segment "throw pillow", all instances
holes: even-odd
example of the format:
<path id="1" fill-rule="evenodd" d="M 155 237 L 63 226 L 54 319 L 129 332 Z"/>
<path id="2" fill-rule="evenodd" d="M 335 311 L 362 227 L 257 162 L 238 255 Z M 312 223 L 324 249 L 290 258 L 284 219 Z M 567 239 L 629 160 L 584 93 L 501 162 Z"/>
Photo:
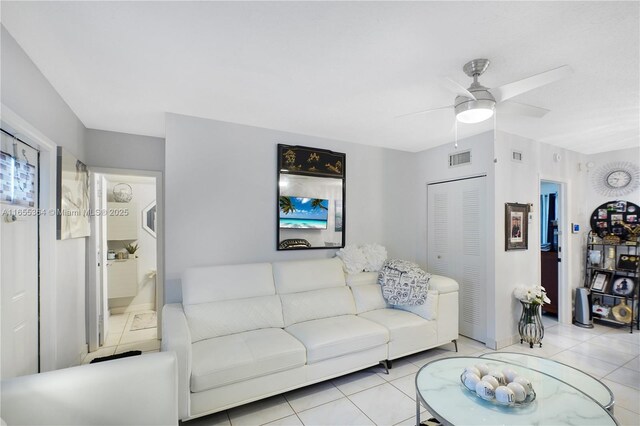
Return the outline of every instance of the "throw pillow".
<path id="1" fill-rule="evenodd" d="M 343 262 L 345 271 L 350 274 L 362 272 L 364 270 L 367 260 L 362 251 L 358 246 L 354 245 L 348 245 L 336 252 L 336 256 L 340 258 Z"/>
<path id="2" fill-rule="evenodd" d="M 386 248 L 378 244 L 373 243 L 362 246 L 362 251 L 366 259 L 364 270 L 370 272 L 378 272 L 382 267 L 384 263 L 387 259 L 387 253 Z"/>

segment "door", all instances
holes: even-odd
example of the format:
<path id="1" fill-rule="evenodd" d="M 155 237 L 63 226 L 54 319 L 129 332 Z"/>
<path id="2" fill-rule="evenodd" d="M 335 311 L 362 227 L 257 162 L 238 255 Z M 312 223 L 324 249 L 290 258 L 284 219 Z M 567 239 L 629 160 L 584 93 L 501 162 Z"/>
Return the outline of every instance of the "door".
<path id="1" fill-rule="evenodd" d="M 0 160 L 1 174 L 2 219 L 0 223 L 1 327 L 1 368 L 0 377 L 4 379 L 38 372 L 39 368 L 38 278 L 38 216 L 36 212 L 38 205 L 38 151 L 21 142 L 2 133 L 2 152 Z"/>
<path id="2" fill-rule="evenodd" d="M 486 341 L 486 224 L 486 216 L 485 177 L 466 179 L 427 185 L 427 237 L 428 272 L 453 278 L 459 283 L 459 333 L 463 335 L 482 342 Z"/>
<path id="3" fill-rule="evenodd" d="M 540 243 L 541 285 L 545 288 L 547 295 L 551 301 L 543 306 L 544 313 L 558 316 L 558 306 L 561 253 L 562 251 L 560 230 L 563 229 L 559 226 L 560 218 L 561 196 L 560 192 L 561 188 L 560 184 L 548 181 L 541 181 L 540 186 Z"/>

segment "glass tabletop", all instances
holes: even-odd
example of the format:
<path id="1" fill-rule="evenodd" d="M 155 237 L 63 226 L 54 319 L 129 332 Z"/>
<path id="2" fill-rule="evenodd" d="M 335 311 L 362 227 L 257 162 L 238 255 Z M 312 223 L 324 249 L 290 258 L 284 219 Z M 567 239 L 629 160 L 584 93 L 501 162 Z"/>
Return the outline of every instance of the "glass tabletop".
<path id="1" fill-rule="evenodd" d="M 487 358 L 469 357 L 452 357 L 432 361 L 421 368 L 416 376 L 416 384 L 417 396 L 431 414 L 444 424 L 457 425 L 546 425 L 617 425 L 616 421 L 605 408 L 583 392 L 552 376 L 519 364 Z M 529 379 L 536 393 L 536 399 L 529 405 L 517 407 L 502 406 L 479 398 L 464 387 L 459 379 L 464 368 L 479 363 L 485 363 L 491 368 L 503 369 L 508 366 Z"/>
<path id="2" fill-rule="evenodd" d="M 600 381 L 593 377 L 571 366 L 552 360 L 528 354 L 508 352 L 494 352 L 481 355 L 480 358 L 491 359 L 521 365 L 544 373 L 559 379 L 580 390 L 593 398 L 601 405 L 608 409 L 614 406 L 614 396 L 610 389 Z"/>

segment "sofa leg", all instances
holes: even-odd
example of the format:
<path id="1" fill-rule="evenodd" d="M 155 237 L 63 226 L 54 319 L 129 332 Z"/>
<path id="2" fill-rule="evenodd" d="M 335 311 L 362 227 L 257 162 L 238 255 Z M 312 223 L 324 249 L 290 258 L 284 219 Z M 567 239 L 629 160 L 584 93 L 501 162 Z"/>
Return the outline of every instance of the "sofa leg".
<path id="1" fill-rule="evenodd" d="M 457 340 L 455 339 L 451 341 L 454 343 L 455 347 L 455 351 L 457 354 L 458 350 Z"/>
<path id="2" fill-rule="evenodd" d="M 389 362 L 385 360 L 381 361 L 380 360 L 380 364 L 385 370 L 385 374 L 389 374 L 389 368 L 390 368 L 387 363 Z"/>
<path id="3" fill-rule="evenodd" d="M 392 369 L 392 360 L 386 360 L 387 367 L 389 370 Z"/>

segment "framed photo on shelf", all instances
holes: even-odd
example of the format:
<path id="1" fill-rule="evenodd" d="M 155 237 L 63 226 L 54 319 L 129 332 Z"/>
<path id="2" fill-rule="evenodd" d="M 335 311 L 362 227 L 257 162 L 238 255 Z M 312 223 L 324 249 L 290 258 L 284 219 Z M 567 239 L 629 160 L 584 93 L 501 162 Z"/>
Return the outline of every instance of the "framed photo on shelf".
<path id="1" fill-rule="evenodd" d="M 595 271 L 593 275 L 591 283 L 590 290 L 594 290 L 600 292 L 606 293 L 608 288 L 609 282 L 611 281 L 612 273 L 603 271 Z"/>
<path id="2" fill-rule="evenodd" d="M 629 271 L 634 271 L 637 269 L 640 262 L 640 256 L 636 255 L 624 254 L 619 254 L 618 260 L 617 269 Z"/>
<path id="3" fill-rule="evenodd" d="M 528 220 L 529 204 L 505 203 L 505 251 L 516 250 L 528 250 Z"/>
<path id="4" fill-rule="evenodd" d="M 611 293 L 615 295 L 622 296 L 628 296 L 633 295 L 635 288 L 636 283 L 636 279 L 633 277 L 624 276 L 620 275 L 616 275 L 613 279 L 611 286 Z"/>

